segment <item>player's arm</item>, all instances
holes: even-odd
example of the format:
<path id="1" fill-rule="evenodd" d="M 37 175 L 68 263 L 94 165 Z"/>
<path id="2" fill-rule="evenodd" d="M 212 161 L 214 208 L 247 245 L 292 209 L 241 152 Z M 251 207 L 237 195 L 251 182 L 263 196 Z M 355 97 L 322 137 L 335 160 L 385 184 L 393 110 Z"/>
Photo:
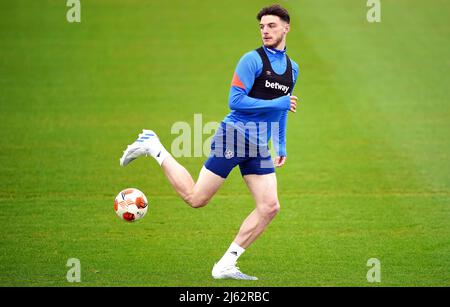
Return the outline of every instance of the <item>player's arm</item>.
<path id="1" fill-rule="evenodd" d="M 243 56 L 237 66 L 233 78 L 230 90 L 229 99 L 229 106 L 231 110 L 236 110 L 248 112 L 275 111 L 291 110 L 291 98 L 288 96 L 283 96 L 275 99 L 269 100 L 258 99 L 250 97 L 248 95 L 254 83 L 255 79 L 261 72 L 262 67 L 258 60 L 259 55 L 253 51 Z"/>
<path id="2" fill-rule="evenodd" d="M 277 156 L 274 160 L 274 164 L 277 168 L 283 166 L 286 161 L 287 154 L 286 149 L 286 134 L 288 111 L 282 113 L 279 122 L 279 131 L 274 131 L 274 133 L 278 133 L 278 135 L 273 135 L 271 140 L 275 141 L 274 146 L 275 151 Z M 294 83 L 293 88 L 294 88 L 298 77 L 299 67 L 294 61 L 293 66 L 293 79 Z M 296 112 L 296 104 L 295 109 L 290 111 Z M 297 98 L 294 95 L 293 97 Z"/>
<path id="3" fill-rule="evenodd" d="M 287 117 L 288 111 L 286 111 L 282 113 L 279 123 L 279 129 L 275 131 L 271 131 L 276 134 L 278 135 L 272 135 L 272 140 L 274 148 L 275 151 L 277 156 L 274 160 L 274 165 L 277 167 L 282 167 L 286 161 L 287 154 L 286 149 L 286 137 Z"/>

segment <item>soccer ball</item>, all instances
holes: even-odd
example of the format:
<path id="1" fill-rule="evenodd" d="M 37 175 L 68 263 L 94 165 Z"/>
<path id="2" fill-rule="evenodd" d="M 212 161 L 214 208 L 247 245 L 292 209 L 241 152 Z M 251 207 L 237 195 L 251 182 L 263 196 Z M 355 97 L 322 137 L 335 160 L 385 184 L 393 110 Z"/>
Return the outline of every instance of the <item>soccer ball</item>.
<path id="1" fill-rule="evenodd" d="M 117 215 L 122 219 L 126 221 L 131 222 L 141 219 L 146 215 L 148 208 L 148 202 L 146 197 L 143 192 L 135 188 L 129 188 L 121 191 L 116 197 L 114 203 L 114 209 Z"/>

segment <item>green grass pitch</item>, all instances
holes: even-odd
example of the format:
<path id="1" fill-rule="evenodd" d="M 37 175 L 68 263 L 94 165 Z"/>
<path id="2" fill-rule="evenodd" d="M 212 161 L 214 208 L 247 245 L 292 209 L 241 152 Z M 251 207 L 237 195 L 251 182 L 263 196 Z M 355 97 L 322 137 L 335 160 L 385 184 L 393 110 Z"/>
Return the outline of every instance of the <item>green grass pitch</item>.
<path id="1" fill-rule="evenodd" d="M 281 1 L 293 17 L 287 43 L 289 55 L 300 64 L 301 74 L 294 93 L 302 99 L 296 114 L 289 114 L 287 140 L 287 165 L 277 171 L 281 211 L 265 233 L 242 255 L 239 264 L 243 271 L 261 278 L 257 282 L 215 281 L 210 276 L 212 265 L 225 252 L 241 223 L 255 205 L 237 169 L 207 207 L 197 210 L 189 208 L 176 195 L 154 160 L 140 159 L 122 169 L 118 163 L 125 146 L 134 140 L 137 132 L 144 127 L 156 130 L 167 147 L 177 135 L 170 134 L 172 125 L 179 120 L 193 124 L 194 114 L 202 114 L 204 122 L 221 120 L 228 113 L 228 91 L 235 66 L 242 54 L 261 45 L 255 13 L 271 1 L 137 1 L 81 1 L 81 23 L 67 23 L 65 1 L 0 1 L 0 239 L 0 286 L 413 286 L 450 286 L 450 109 L 449 104 L 450 4 L 445 0 L 421 1 L 381 1 L 381 23 L 368 23 L 366 0 Z M 115 194 L 127 187 L 137 187 L 146 193 L 151 205 L 144 220 L 130 224 L 119 220 L 112 209 Z M 69 283 L 66 278 L 68 258 L 78 258 L 81 263 L 81 283 Z M 369 283 L 366 277 L 370 257 L 381 261 L 381 283 Z M 178 159 L 196 178 L 205 157 L 182 158 Z"/>

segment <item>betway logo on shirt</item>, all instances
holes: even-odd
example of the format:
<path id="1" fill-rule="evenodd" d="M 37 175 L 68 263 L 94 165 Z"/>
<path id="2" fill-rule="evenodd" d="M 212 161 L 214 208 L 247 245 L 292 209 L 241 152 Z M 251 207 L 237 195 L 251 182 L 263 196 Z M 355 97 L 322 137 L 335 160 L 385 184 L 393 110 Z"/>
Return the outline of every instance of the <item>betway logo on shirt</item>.
<path id="1" fill-rule="evenodd" d="M 272 88 L 277 89 L 283 91 L 286 95 L 290 87 L 283 85 L 277 82 L 270 82 L 267 80 L 265 80 L 265 87 L 268 88 Z"/>

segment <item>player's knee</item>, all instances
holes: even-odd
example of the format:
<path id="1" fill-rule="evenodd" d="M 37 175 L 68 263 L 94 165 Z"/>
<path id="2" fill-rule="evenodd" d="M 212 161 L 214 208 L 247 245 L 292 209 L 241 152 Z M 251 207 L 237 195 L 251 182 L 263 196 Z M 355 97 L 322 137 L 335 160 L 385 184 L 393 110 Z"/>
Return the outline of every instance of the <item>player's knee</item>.
<path id="1" fill-rule="evenodd" d="M 209 199 L 204 197 L 200 197 L 194 194 L 190 195 L 185 198 L 185 201 L 190 207 L 195 208 L 201 208 L 207 205 L 209 201 Z"/>
<path id="2" fill-rule="evenodd" d="M 197 200 L 191 203 L 191 207 L 197 209 L 197 208 L 201 208 L 207 205 L 209 201 L 210 200 L 203 199 L 199 199 L 201 200 Z"/>
<path id="3" fill-rule="evenodd" d="M 264 216 L 270 219 L 274 218 L 278 213 L 280 210 L 280 203 L 278 202 L 279 201 L 275 199 L 267 202 L 266 202 L 262 208 L 262 212 Z"/>
<path id="4" fill-rule="evenodd" d="M 273 216 L 273 217 L 277 215 L 279 212 L 281 208 L 280 203 L 277 201 L 276 201 L 271 208 L 271 213 Z"/>

